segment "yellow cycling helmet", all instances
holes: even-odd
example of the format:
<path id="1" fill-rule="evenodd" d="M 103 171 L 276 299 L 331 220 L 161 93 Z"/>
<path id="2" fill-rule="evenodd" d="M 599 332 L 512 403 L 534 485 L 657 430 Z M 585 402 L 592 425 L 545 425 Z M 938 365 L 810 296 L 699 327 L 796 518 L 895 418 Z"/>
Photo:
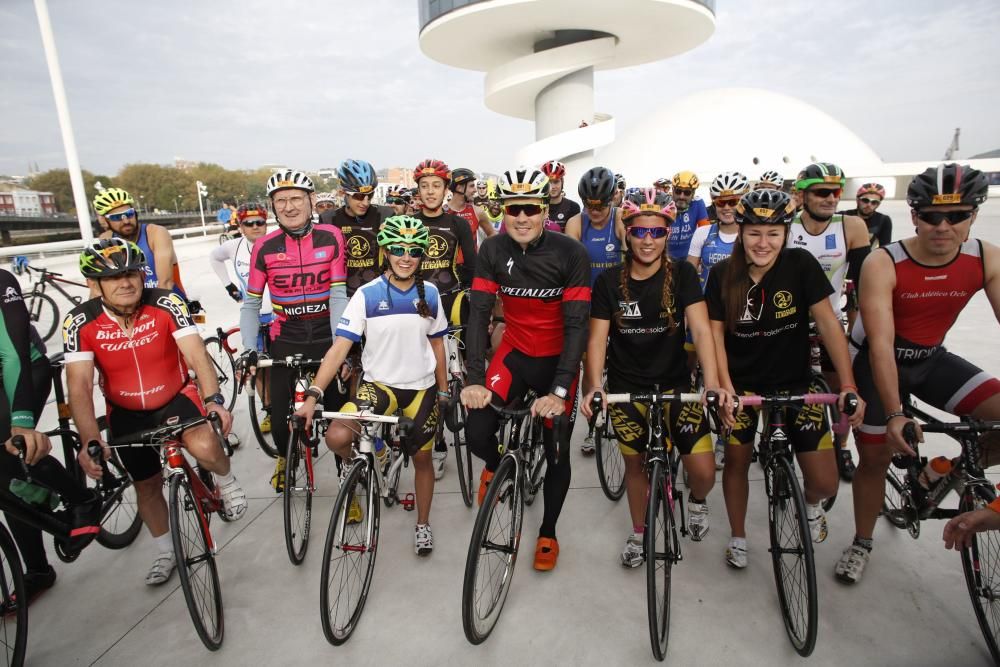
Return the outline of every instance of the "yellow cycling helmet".
<path id="1" fill-rule="evenodd" d="M 672 183 L 675 188 L 696 190 L 699 186 L 700 182 L 696 174 L 690 171 L 681 171 L 673 176 Z"/>
<path id="2" fill-rule="evenodd" d="M 131 195 L 125 190 L 120 188 L 108 188 L 98 193 L 94 198 L 92 203 L 96 212 L 100 215 L 104 215 L 115 208 L 125 205 L 135 206 L 135 202 Z"/>

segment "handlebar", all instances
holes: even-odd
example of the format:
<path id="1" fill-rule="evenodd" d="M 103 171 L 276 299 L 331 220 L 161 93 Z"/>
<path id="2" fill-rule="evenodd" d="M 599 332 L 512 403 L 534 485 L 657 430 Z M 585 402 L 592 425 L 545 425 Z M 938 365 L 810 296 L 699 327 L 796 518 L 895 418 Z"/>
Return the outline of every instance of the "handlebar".
<path id="1" fill-rule="evenodd" d="M 219 415 L 213 411 L 204 416 L 197 417 L 177 424 L 158 427 L 114 438 L 107 444 L 111 448 L 157 446 L 170 439 L 176 438 L 184 431 L 205 423 L 212 423 L 217 427 L 220 420 Z"/>

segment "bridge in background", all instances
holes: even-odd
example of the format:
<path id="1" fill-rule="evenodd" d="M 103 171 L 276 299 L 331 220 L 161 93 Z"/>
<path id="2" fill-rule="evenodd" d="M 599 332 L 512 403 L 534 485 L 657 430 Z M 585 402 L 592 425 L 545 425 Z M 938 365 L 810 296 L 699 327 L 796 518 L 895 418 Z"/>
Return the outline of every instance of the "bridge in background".
<path id="1" fill-rule="evenodd" d="M 66 215 L 44 217 L 0 215 L 0 246 L 12 246 L 72 239 L 80 237 L 78 220 L 74 217 Z M 144 222 L 153 223 L 172 229 L 186 228 L 201 225 L 201 216 L 197 213 L 174 213 L 176 214 L 154 215 L 150 214 L 140 216 Z M 95 220 L 91 220 L 95 236 L 101 231 Z M 206 216 L 206 222 L 215 225 L 214 216 L 210 221 Z"/>

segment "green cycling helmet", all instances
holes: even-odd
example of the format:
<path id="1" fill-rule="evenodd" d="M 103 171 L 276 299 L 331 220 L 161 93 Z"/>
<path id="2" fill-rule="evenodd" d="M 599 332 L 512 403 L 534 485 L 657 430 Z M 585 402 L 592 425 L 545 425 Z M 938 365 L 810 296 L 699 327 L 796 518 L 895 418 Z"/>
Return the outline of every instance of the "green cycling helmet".
<path id="1" fill-rule="evenodd" d="M 113 277 L 132 271 L 142 270 L 148 263 L 143 252 L 136 244 L 121 238 L 111 238 L 93 242 L 85 247 L 79 258 L 80 271 L 84 277 L 94 279 Z"/>
<path id="2" fill-rule="evenodd" d="M 799 173 L 795 183 L 795 190 L 805 190 L 813 185 L 826 183 L 835 185 L 842 188 L 846 185 L 846 178 L 841 168 L 834 164 L 830 163 L 821 163 L 817 162 L 809 165 L 801 172 Z"/>
<path id="3" fill-rule="evenodd" d="M 425 225 L 417 218 L 406 215 L 398 215 L 387 218 L 383 223 L 377 235 L 377 244 L 382 247 L 394 244 L 408 243 L 417 245 L 426 250 L 429 244 L 429 232 Z"/>

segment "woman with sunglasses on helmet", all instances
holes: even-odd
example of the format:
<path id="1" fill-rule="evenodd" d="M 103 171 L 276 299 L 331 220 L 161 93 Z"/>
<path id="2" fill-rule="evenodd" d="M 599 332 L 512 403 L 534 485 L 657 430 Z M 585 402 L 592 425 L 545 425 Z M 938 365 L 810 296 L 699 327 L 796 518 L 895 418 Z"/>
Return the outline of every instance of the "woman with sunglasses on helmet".
<path id="1" fill-rule="evenodd" d="M 784 248 L 795 207 L 786 193 L 767 189 L 744 194 L 735 212 L 740 231 L 730 257 L 717 264 L 709 274 L 706 291 L 721 384 L 729 393 L 774 393 L 801 394 L 811 390 L 809 326 L 810 316 L 829 343 L 829 354 L 842 380 L 840 408 L 848 391 L 856 392 L 846 341 L 828 298 L 833 290 L 817 260 L 801 248 Z M 803 476 L 808 522 L 815 542 L 826 540 L 827 524 L 820 502 L 836 492 L 838 479 L 832 436 L 823 405 L 788 407 L 787 431 Z M 747 548 L 745 524 L 749 488 L 748 477 L 757 422 L 757 410 L 743 408 L 727 440 L 723 478 L 723 488 L 732 535 L 726 550 L 727 564 L 740 569 L 747 567 Z M 863 401 L 850 420 L 859 424 L 864 410 Z"/>
<path id="2" fill-rule="evenodd" d="M 688 391 L 690 380 L 684 346 L 685 328 L 692 332 L 706 381 L 706 387 L 721 392 L 708 314 L 695 270 L 690 263 L 670 261 L 667 248 L 670 227 L 676 217 L 676 208 L 670 196 L 648 188 L 630 192 L 623 204 L 624 224 L 627 231 L 624 265 L 606 270 L 598 278 L 593 289 L 585 378 L 588 389 L 580 407 L 587 419 L 591 418 L 591 399 L 605 390 L 600 385 L 607 353 L 607 392 L 651 392 L 656 386 L 662 391 Z M 667 422 L 670 438 L 680 451 L 689 480 L 688 529 L 693 540 L 700 541 L 708 531 L 707 495 L 715 483 L 715 470 L 711 435 L 702 404 L 671 402 L 667 407 Z M 625 460 L 625 481 L 632 527 L 621 556 L 624 567 L 639 567 L 645 558 L 642 549 L 648 478 L 642 466 L 648 435 L 645 405 L 636 403 L 610 405 L 609 415 Z"/>
<path id="3" fill-rule="evenodd" d="M 337 328 L 334 343 L 326 353 L 303 406 L 295 412 L 306 419 L 308 428 L 316 404 L 355 344 L 365 337 L 362 355 L 363 379 L 356 392 L 354 402 L 348 402 L 341 410 L 350 412 L 358 409 L 358 403 L 369 403 L 378 414 L 392 414 L 399 410 L 414 421 L 413 433 L 402 441 L 414 463 L 417 516 L 414 539 L 415 552 L 422 556 L 432 553 L 433 541 L 429 518 L 435 480 L 431 454 L 439 420 L 438 402 L 448 399 L 447 382 L 443 336 L 447 333 L 448 325 L 437 286 L 421 277 L 420 266 L 429 245 L 429 230 L 420 220 L 409 216 L 391 216 L 384 222 L 377 239 L 383 255 L 382 274 L 357 290 L 350 300 Z M 355 433 L 348 425 L 333 421 L 327 431 L 325 440 L 329 448 L 344 459 L 352 459 L 352 443 Z M 349 519 L 361 520 L 361 508 L 355 498 L 349 510 Z"/>

